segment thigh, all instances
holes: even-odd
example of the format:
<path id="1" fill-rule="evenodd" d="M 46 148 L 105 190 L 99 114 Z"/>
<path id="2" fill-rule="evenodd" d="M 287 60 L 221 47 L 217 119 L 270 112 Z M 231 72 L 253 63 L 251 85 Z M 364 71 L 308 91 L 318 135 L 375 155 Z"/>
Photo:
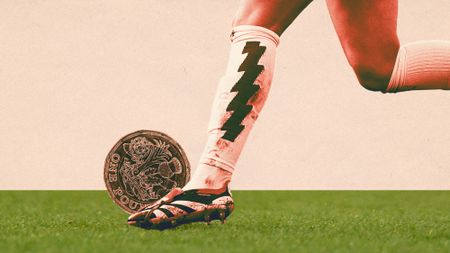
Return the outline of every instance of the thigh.
<path id="1" fill-rule="evenodd" d="M 236 16 L 233 22 L 233 26 L 242 25 L 255 25 L 264 27 L 270 29 L 280 35 L 284 32 L 287 28 L 295 19 L 313 0 L 241 0 Z"/>
<path id="2" fill-rule="evenodd" d="M 399 46 L 397 32 L 398 0 L 327 0 L 328 9 L 336 31 L 349 62 L 353 66 L 355 71 L 380 72 L 371 74 L 383 76 L 390 76 L 394 66 Z"/>

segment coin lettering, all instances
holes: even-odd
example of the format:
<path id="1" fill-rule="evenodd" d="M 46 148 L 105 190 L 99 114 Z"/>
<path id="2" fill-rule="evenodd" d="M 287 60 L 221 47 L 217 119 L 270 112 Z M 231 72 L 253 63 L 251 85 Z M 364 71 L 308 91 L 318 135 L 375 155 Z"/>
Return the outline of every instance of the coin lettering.
<path id="1" fill-rule="evenodd" d="M 119 140 L 109 153 L 105 161 L 104 177 L 106 186 L 110 197 L 124 210 L 129 213 L 134 213 L 145 205 L 151 204 L 165 195 L 175 187 L 182 187 L 188 182 L 190 173 L 189 163 L 184 152 L 176 141 L 165 134 L 160 132 L 147 130 L 140 130 L 124 137 Z"/>

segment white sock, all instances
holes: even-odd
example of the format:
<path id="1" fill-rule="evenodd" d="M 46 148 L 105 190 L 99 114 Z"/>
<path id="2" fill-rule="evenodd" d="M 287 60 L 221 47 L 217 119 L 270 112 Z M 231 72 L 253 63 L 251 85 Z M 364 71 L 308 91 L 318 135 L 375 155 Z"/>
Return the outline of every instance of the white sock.
<path id="1" fill-rule="evenodd" d="M 423 41 L 419 42 L 408 44 L 400 48 L 391 78 L 390 82 L 385 92 L 397 92 L 411 90 L 442 89 L 446 90 L 450 89 L 449 85 L 450 79 L 450 42 L 444 41 Z"/>
<path id="2" fill-rule="evenodd" d="M 246 25 L 234 27 L 231 37 L 232 44 L 226 74 L 220 81 L 212 109 L 210 121 L 208 128 L 208 139 L 197 168 L 191 180 L 183 189 L 212 188 L 216 189 L 224 187 L 230 180 L 236 163 L 242 150 L 250 131 L 260 112 L 268 95 L 272 79 L 275 60 L 275 53 L 279 40 L 279 36 L 271 30 L 257 26 Z"/>

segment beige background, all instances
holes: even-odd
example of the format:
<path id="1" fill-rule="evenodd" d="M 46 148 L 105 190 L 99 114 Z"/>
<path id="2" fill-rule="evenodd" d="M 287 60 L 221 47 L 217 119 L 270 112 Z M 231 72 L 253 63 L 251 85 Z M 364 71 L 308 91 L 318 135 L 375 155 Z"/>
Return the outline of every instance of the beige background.
<path id="1" fill-rule="evenodd" d="M 238 1 L 180 0 L 150 1 L 29 1 L 0 1 L 0 189 L 103 189 L 102 173 L 104 157 L 117 139 L 133 130 L 148 129 L 164 131 L 180 142 L 194 165 L 198 159 L 204 142 L 210 107 L 217 82 L 224 71 L 228 53 L 228 33 L 231 19 L 237 6 Z M 234 189 L 450 189 L 450 93 L 442 91 L 414 92 L 390 95 L 369 92 L 358 86 L 356 79 L 346 62 L 329 18 L 324 1 L 316 0 L 284 35 L 278 52 L 277 65 L 271 94 L 238 164 L 233 183 Z M 450 39 L 450 2 L 446 0 L 416 1 L 400 0 L 399 34 L 403 43 L 424 39 Z"/>

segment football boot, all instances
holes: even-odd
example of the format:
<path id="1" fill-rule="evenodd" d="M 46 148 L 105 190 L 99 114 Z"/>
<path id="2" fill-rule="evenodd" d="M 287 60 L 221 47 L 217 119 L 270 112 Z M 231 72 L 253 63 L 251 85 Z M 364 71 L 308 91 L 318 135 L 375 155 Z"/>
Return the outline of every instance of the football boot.
<path id="1" fill-rule="evenodd" d="M 209 224 L 213 220 L 220 220 L 223 224 L 234 208 L 234 203 L 230 192 L 227 186 L 221 189 L 197 189 L 184 191 L 180 188 L 174 188 L 165 196 L 153 204 L 145 206 L 128 218 L 128 224 L 147 229 L 165 229 L 188 223 L 204 221 Z"/>

